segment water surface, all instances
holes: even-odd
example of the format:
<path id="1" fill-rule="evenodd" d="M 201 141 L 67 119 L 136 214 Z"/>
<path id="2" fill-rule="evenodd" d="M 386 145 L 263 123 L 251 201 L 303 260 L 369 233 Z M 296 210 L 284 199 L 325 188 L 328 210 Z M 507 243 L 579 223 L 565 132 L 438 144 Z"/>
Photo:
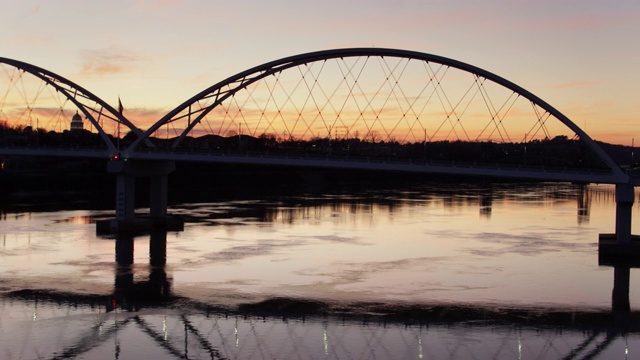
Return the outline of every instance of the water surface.
<path id="1" fill-rule="evenodd" d="M 3 212 L 0 235 L 0 315 L 0 338 L 6 359 L 56 358 L 346 358 L 569 358 L 620 357 L 639 352 L 634 316 L 640 305 L 635 269 L 631 269 L 629 295 L 631 311 L 621 318 L 612 315 L 613 268 L 598 265 L 598 234 L 614 232 L 615 204 L 611 186 L 556 184 L 427 184 L 395 189 L 327 193 L 173 205 L 170 212 L 186 219 L 184 231 L 146 234 L 130 238 L 96 237 L 94 221 L 112 216 L 111 211 L 79 210 Z M 638 206 L 634 204 L 634 224 L 638 218 Z"/>

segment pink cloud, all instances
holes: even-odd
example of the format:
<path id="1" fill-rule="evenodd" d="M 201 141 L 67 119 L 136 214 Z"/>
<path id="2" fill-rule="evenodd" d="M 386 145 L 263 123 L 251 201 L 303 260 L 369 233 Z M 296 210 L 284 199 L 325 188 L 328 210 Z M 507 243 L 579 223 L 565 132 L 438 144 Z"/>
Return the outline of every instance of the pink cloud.
<path id="1" fill-rule="evenodd" d="M 99 75 L 106 75 L 127 72 L 148 61 L 145 57 L 131 53 L 115 47 L 111 47 L 106 49 L 85 51 L 81 73 L 84 75 L 92 74 Z"/>
<path id="2" fill-rule="evenodd" d="M 604 84 L 600 82 L 590 81 L 576 81 L 578 82 L 573 82 L 559 83 L 549 84 L 549 88 L 560 89 L 572 88 L 583 87 L 587 87 L 600 86 Z"/>

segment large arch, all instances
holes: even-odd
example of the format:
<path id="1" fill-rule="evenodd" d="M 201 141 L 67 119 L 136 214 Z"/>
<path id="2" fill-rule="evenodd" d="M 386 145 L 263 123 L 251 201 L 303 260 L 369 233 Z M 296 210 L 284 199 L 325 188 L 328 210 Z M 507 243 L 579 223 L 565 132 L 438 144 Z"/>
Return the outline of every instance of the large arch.
<path id="1" fill-rule="evenodd" d="M 150 128 L 125 151 L 129 153 L 134 152 L 141 142 L 151 137 L 160 128 L 171 124 L 176 121 L 188 118 L 187 123 L 174 141 L 172 148 L 180 143 L 194 128 L 203 118 L 226 100 L 231 98 L 240 91 L 261 80 L 289 69 L 316 62 L 332 59 L 355 57 L 388 57 L 413 59 L 457 69 L 470 74 L 480 79 L 485 79 L 509 90 L 526 99 L 558 120 L 569 129 L 601 159 L 615 176 L 625 177 L 624 173 L 609 155 L 587 134 L 578 126 L 558 110 L 537 96 L 512 82 L 491 72 L 463 62 L 436 55 L 414 51 L 380 48 L 347 48 L 312 52 L 283 58 L 260 65 L 236 74 L 205 89 L 184 102 L 173 110 L 168 113 Z M 200 101 L 205 99 L 210 102 L 205 106 L 196 106 Z"/>
<path id="2" fill-rule="evenodd" d="M 138 136 L 142 136 L 142 132 L 137 128 L 125 117 L 118 111 L 106 102 L 87 90 L 73 82 L 63 77 L 52 72 L 34 65 L 12 59 L 0 57 L 0 63 L 9 65 L 34 76 L 39 79 L 45 84 L 52 87 L 75 105 L 79 111 L 81 111 L 85 118 L 89 120 L 98 133 L 108 149 L 109 154 L 114 155 L 119 152 L 118 146 L 114 143 L 100 123 L 104 119 L 115 123 L 119 125 L 123 125 Z"/>

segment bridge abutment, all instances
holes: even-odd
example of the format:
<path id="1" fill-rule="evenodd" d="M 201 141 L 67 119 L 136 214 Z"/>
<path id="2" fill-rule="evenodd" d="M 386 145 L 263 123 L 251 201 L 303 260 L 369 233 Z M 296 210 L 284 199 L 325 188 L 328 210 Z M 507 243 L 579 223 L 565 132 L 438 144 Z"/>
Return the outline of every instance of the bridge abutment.
<path id="1" fill-rule="evenodd" d="M 116 215 L 114 219 L 99 222 L 96 230 L 100 233 L 143 232 L 158 228 L 174 230 L 181 230 L 183 225 L 181 221 L 167 217 L 168 195 L 168 175 L 175 170 L 175 163 L 171 161 L 142 161 L 112 160 L 107 165 L 108 172 L 116 175 Z M 150 191 L 149 195 L 150 213 L 148 217 L 135 217 L 135 180 L 140 177 L 150 178 Z"/>

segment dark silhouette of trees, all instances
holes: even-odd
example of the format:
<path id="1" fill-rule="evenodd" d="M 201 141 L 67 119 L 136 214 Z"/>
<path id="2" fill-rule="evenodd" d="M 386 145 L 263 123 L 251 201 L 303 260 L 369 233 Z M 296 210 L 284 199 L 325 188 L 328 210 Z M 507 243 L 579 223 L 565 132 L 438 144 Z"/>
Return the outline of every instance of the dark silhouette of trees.
<path id="1" fill-rule="evenodd" d="M 175 151 L 234 153 L 308 157 L 343 158 L 384 161 L 405 161 L 415 163 L 447 163 L 479 165 L 526 167 L 552 167 L 606 169 L 605 164 L 580 139 L 571 139 L 566 136 L 557 136 L 556 138 L 515 143 L 501 143 L 489 141 L 476 142 L 460 141 L 442 141 L 401 143 L 397 141 L 385 141 L 372 137 L 361 139 L 357 137 L 336 139 L 326 138 L 296 139 L 292 137 L 269 134 L 263 134 L 256 137 L 243 134 L 234 134 L 229 136 L 209 135 L 198 137 L 184 137 Z M 0 147 L 54 147 L 77 148 L 104 148 L 105 144 L 99 135 L 86 130 L 55 132 L 42 129 L 34 129 L 29 126 L 11 126 L 5 121 L 0 121 Z M 618 145 L 600 144 L 620 165 L 633 165 L 632 148 Z M 152 138 L 151 141 L 161 150 L 171 149 L 177 138 Z M 123 149 L 135 140 L 135 134 L 129 132 L 121 140 L 110 138 Z"/>

